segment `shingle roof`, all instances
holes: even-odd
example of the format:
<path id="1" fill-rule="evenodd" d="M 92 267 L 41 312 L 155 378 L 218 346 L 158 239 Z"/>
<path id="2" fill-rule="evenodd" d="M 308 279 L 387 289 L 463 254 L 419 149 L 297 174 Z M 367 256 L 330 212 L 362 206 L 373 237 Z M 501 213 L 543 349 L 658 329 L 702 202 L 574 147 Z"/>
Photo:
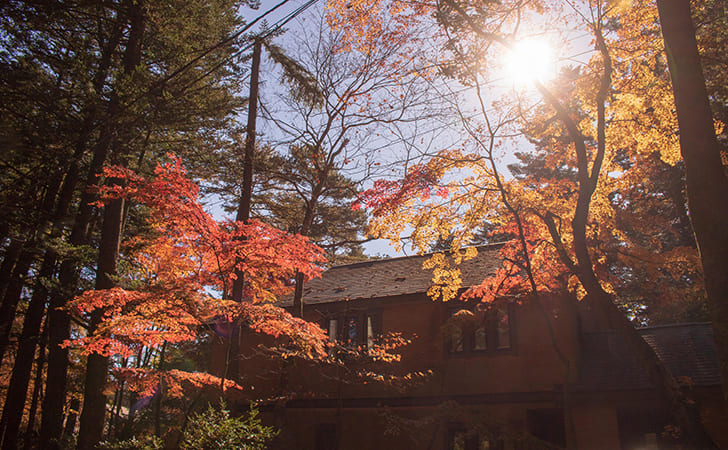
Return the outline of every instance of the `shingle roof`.
<path id="1" fill-rule="evenodd" d="M 640 328 L 640 333 L 675 377 L 687 377 L 697 386 L 720 385 L 720 376 L 716 348 L 710 323 L 689 323 Z M 582 333 L 582 355 L 580 375 L 580 382 L 576 385 L 577 390 L 612 390 L 649 388 L 650 384 L 646 375 L 639 365 L 635 357 L 621 337 L 613 331 Z"/>
<path id="2" fill-rule="evenodd" d="M 650 327 L 640 331 L 643 337 L 653 348 L 660 359 L 664 362 L 675 377 L 688 376 L 697 385 L 715 385 L 720 384 L 720 375 L 716 347 L 711 323 L 694 323 L 692 324 L 681 324 Z"/>
<path id="3" fill-rule="evenodd" d="M 416 255 L 389 259 L 368 261 L 334 267 L 324 272 L 321 277 L 305 283 L 303 300 L 305 304 L 316 304 L 348 300 L 380 298 L 427 292 L 432 284 L 432 270 L 423 269 L 422 264 L 432 255 Z M 459 265 L 464 287 L 480 284 L 487 275 L 493 274 L 500 265 L 498 254 L 502 244 L 477 246 L 478 256 Z M 282 304 L 290 304 L 290 298 L 284 298 Z"/>

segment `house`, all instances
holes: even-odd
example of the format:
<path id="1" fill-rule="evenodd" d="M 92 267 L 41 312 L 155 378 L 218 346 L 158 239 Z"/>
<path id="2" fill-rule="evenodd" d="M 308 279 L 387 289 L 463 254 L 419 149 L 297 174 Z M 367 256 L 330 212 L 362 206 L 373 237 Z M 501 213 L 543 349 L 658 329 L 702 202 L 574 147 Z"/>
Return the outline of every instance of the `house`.
<path id="1" fill-rule="evenodd" d="M 565 295 L 544 296 L 540 303 L 503 298 L 484 309 L 479 302 L 434 302 L 426 296 L 433 274 L 421 267 L 427 256 L 410 256 L 334 267 L 304 287 L 305 319 L 319 323 L 334 342 L 365 350 L 387 333 L 397 332 L 412 342 L 401 349 L 401 362 L 371 365 L 371 372 L 392 371 L 402 383 L 377 382 L 351 376 L 353 372 L 367 373 L 366 362 L 326 367 L 294 360 L 278 361 L 257 357 L 254 344 L 242 345 L 241 382 L 263 392 L 279 392 L 282 400 L 261 409 L 266 419 L 283 430 L 277 444 L 279 448 L 344 449 L 512 449 L 565 447 L 568 435 L 583 449 L 645 449 L 670 448 L 670 414 L 621 338 L 613 331 L 596 328 L 589 307 Z M 694 323 L 643 328 L 639 331 L 698 404 L 705 427 L 721 447 L 728 447 L 718 368 L 710 323 Z M 476 285 L 499 267 L 499 245 L 478 246 L 478 256 L 461 265 L 463 286 Z"/>

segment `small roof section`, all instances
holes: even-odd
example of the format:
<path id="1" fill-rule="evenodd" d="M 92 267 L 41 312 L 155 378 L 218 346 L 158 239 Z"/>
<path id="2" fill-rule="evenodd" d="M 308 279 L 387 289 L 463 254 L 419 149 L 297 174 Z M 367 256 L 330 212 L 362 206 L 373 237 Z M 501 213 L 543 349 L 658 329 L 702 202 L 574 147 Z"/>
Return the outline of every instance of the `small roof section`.
<path id="1" fill-rule="evenodd" d="M 311 280 L 305 284 L 303 300 L 305 304 L 317 304 L 350 300 L 381 298 L 412 294 L 425 293 L 432 284 L 432 270 L 423 269 L 423 264 L 432 254 L 428 254 L 362 262 L 334 267 L 324 272 L 321 277 Z M 478 252 L 477 256 L 459 265 L 464 288 L 480 284 L 486 276 L 493 274 L 500 265 L 499 251 L 503 244 L 491 244 L 476 247 Z M 281 301 L 283 305 L 290 305 L 292 300 L 289 295 Z"/>
<path id="2" fill-rule="evenodd" d="M 685 377 L 697 386 L 720 385 L 720 376 L 716 348 L 710 323 L 686 323 L 642 328 L 638 330 L 675 378 Z M 581 379 L 575 390 L 613 390 L 650 388 L 650 383 L 647 376 L 622 338 L 614 331 L 582 333 L 582 344 Z"/>

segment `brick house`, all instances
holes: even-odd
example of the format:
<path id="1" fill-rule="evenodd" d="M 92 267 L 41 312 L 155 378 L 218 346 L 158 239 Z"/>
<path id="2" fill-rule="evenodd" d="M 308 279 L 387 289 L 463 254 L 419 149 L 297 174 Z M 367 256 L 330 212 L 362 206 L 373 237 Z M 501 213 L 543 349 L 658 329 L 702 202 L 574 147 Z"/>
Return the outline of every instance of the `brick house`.
<path id="1" fill-rule="evenodd" d="M 580 449 L 646 449 L 669 448 L 669 416 L 662 401 L 617 333 L 598 328 L 589 307 L 563 295 L 544 298 L 542 308 L 525 300 L 519 304 L 505 298 L 485 309 L 476 302 L 433 302 L 427 296 L 432 274 L 421 266 L 427 256 L 411 256 L 333 267 L 304 287 L 304 316 L 329 332 L 330 340 L 364 349 L 389 332 L 398 332 L 412 341 L 401 350 L 401 361 L 383 369 L 402 374 L 417 374 L 410 383 L 392 385 L 348 377 L 349 367 L 323 367 L 299 361 L 279 362 L 256 356 L 255 344 L 245 343 L 240 364 L 241 382 L 261 392 L 278 392 L 288 400 L 262 407 L 263 416 L 283 430 L 276 447 L 308 449 L 515 449 L 564 447 L 568 430 Z M 639 332 L 699 404 L 705 427 L 721 447 L 728 446 L 718 367 L 710 324 L 695 323 L 643 328 Z M 475 285 L 498 267 L 498 245 L 478 247 L 478 257 L 461 265 L 463 286 Z"/>

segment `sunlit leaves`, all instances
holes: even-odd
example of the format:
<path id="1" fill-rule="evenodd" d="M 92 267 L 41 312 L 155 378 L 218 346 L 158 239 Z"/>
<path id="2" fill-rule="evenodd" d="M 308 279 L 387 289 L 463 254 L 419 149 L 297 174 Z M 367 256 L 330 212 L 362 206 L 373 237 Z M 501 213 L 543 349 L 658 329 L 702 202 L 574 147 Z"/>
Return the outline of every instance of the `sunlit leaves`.
<path id="1" fill-rule="evenodd" d="M 144 179 L 125 169 L 111 166 L 104 171 L 107 177 L 122 180 L 123 184 L 106 188 L 102 193 L 102 201 L 123 197 L 147 207 L 147 222 L 153 232 L 133 239 L 127 243 L 125 256 L 130 262 L 130 271 L 121 275 L 120 287 L 109 290 L 89 291 L 74 299 L 69 308 L 82 315 L 98 309 L 104 312 L 102 322 L 94 334 L 76 339 L 74 343 L 83 346 L 84 352 L 127 357 L 140 347 L 160 347 L 164 342 L 177 343 L 195 339 L 198 328 L 221 320 L 229 322 L 243 317 L 257 331 L 275 335 L 285 334 L 310 357 L 322 356 L 325 337 L 319 328 L 293 318 L 284 311 L 269 305 L 260 307 L 247 303 L 242 305 L 215 297 L 211 293 L 225 291 L 235 276 L 236 267 L 245 275 L 244 296 L 249 303 L 271 301 L 290 290 L 290 281 L 297 271 L 310 278 L 321 272 L 322 252 L 303 237 L 286 233 L 257 221 L 246 224 L 231 221 L 217 222 L 198 203 L 198 187 L 188 179 L 179 159 L 171 157 L 171 162 L 158 165 L 153 179 Z"/>

